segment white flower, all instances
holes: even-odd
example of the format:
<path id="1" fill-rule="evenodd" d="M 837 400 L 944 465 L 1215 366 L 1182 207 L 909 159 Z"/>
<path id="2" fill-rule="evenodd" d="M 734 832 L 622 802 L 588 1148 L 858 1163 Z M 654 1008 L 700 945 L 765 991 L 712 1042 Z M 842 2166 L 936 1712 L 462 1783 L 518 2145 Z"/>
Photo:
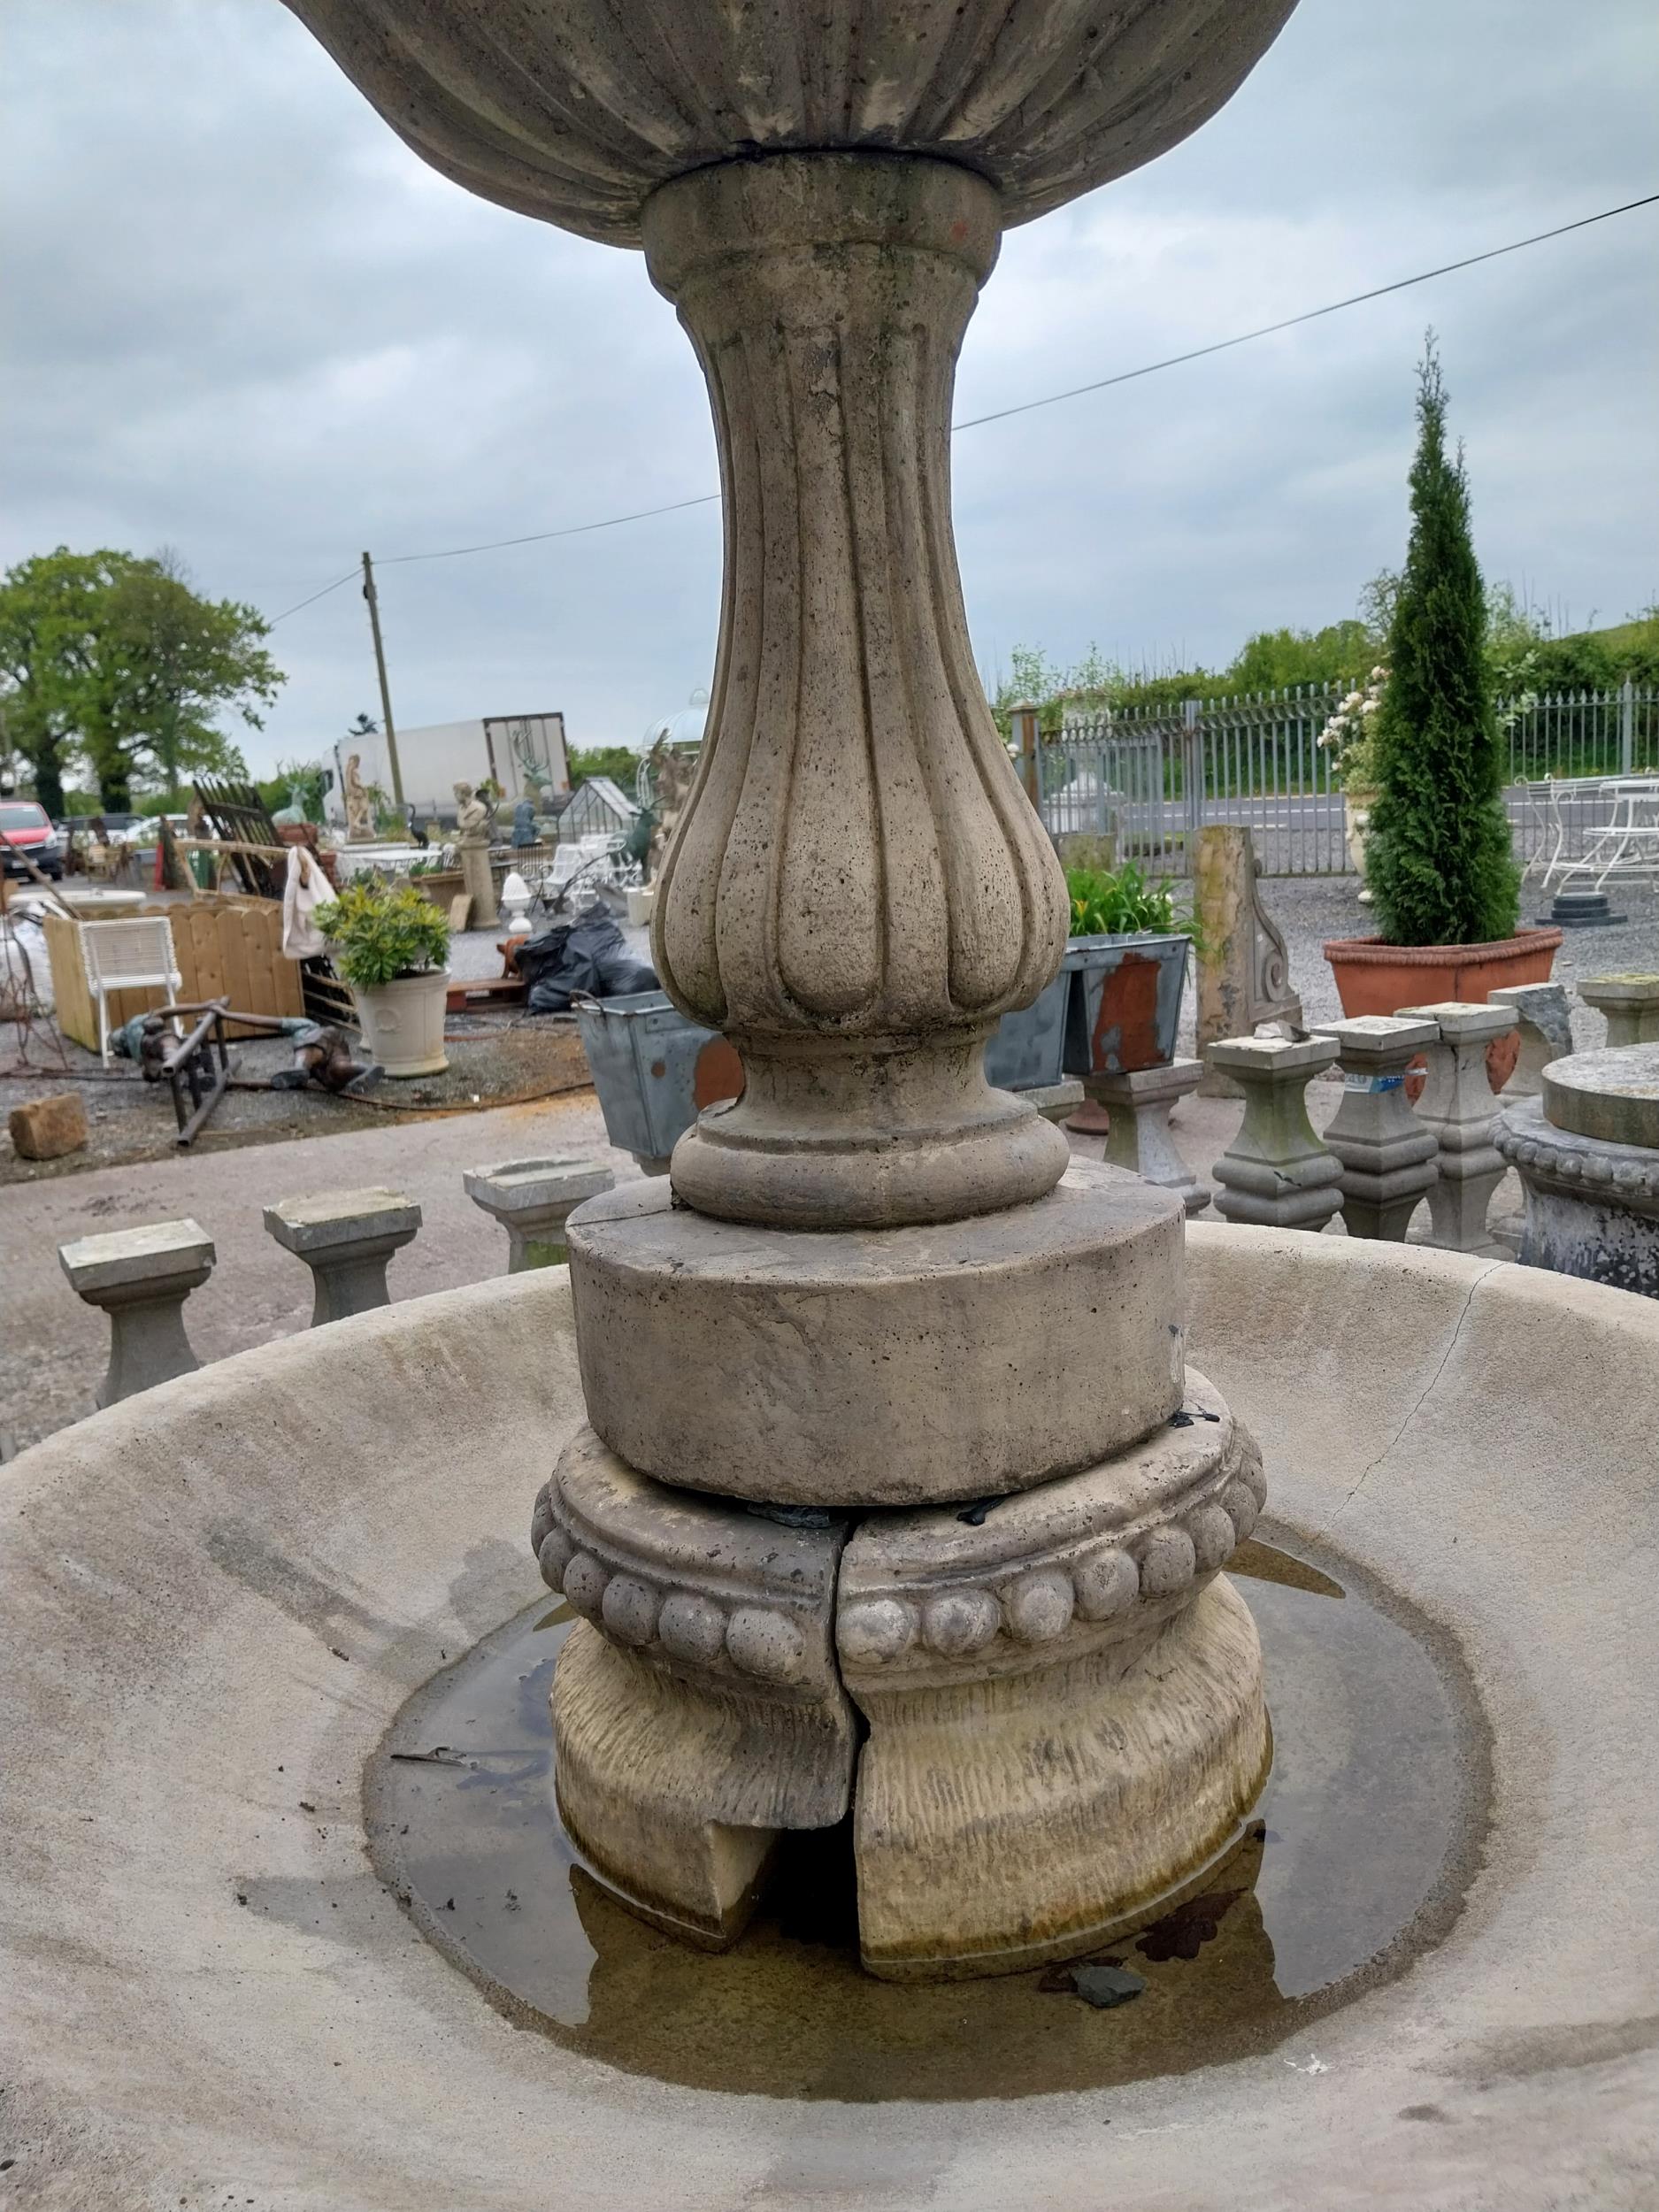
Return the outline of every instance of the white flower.
<path id="1" fill-rule="evenodd" d="M 1379 710 L 1380 702 L 1378 698 L 1372 697 L 1364 701 L 1360 710 L 1364 717 L 1371 717 Z"/>

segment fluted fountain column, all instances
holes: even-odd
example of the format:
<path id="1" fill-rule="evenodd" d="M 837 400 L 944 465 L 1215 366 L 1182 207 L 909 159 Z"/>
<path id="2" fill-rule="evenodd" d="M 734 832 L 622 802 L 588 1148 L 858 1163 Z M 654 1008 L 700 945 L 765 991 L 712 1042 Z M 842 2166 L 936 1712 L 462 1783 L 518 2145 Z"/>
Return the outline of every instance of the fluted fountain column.
<path id="1" fill-rule="evenodd" d="M 1064 882 L 1046 836 L 1019 787 L 973 669 L 949 521 L 949 423 L 956 353 L 1001 237 L 999 196 L 984 179 L 951 163 L 868 153 L 822 153 L 717 164 L 663 186 L 645 203 L 642 227 L 649 268 L 695 342 L 711 395 L 725 493 L 726 562 L 716 684 L 699 772 L 667 861 L 654 913 L 654 948 L 665 987 L 687 1015 L 731 1036 L 746 1065 L 745 1096 L 687 1133 L 672 1158 L 675 1191 L 698 1210 L 730 1219 L 810 1227 L 889 1225 L 957 1218 L 1038 1198 L 1057 1183 L 1069 1156 L 1064 1138 L 1031 1107 L 985 1082 L 983 1045 L 1001 1012 L 1030 1002 L 1055 972 L 1067 935 Z"/>

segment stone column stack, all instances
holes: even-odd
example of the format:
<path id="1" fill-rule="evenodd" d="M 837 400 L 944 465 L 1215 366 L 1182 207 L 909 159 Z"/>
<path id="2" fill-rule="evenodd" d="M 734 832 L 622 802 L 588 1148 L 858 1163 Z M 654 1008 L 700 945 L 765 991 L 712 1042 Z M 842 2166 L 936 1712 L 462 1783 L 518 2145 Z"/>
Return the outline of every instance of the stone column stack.
<path id="1" fill-rule="evenodd" d="M 1029 1104 L 987 1084 L 983 1047 L 1002 1012 L 1030 1004 L 1056 971 L 1068 926 L 1063 877 L 976 680 L 949 526 L 949 419 L 956 349 L 1005 227 L 1152 158 L 1218 106 L 1279 28 L 1289 0 L 1148 0 L 1140 9 L 980 0 L 680 11 L 673 39 L 607 6 L 526 10 L 492 0 L 290 0 L 418 150 L 483 193 L 592 235 L 639 245 L 699 353 L 720 447 L 727 560 L 708 734 L 653 902 L 655 964 L 680 1010 L 732 1039 L 747 1085 L 680 1139 L 669 1177 L 588 1199 L 565 1224 L 588 1416 L 537 1502 L 532 1533 L 544 1576 L 583 1617 L 563 1647 L 551 1696 L 562 1812 L 585 1858 L 634 1909 L 694 1940 L 720 1945 L 741 1932 L 780 1831 L 852 1818 L 864 1958 L 888 1976 L 999 1972 L 1077 1949 L 1151 1912 L 1238 1836 L 1268 1756 L 1259 1648 L 1248 1611 L 1217 1575 L 1263 1495 L 1256 1451 L 1183 1355 L 1182 1205 L 1173 1195 L 1071 1159 L 1064 1138 Z"/>
<path id="2" fill-rule="evenodd" d="M 1403 1241 L 1413 1213 L 1438 1177 L 1439 1137 L 1413 1115 L 1404 1086 L 1407 1070 L 1440 1035 L 1433 1022 L 1385 1017 L 1360 1017 L 1327 1024 L 1320 1033 L 1335 1041 L 1344 1084 L 1337 1111 L 1325 1131 L 1325 1143 L 1342 1165 L 1340 1187 L 1345 1229 L 1349 1236 Z"/>
<path id="3" fill-rule="evenodd" d="M 1439 1147 L 1439 1175 L 1428 1191 L 1431 1221 L 1425 1241 L 1446 1249 L 1503 1257 L 1509 1255 L 1492 1239 L 1486 1225 L 1487 1209 L 1505 1171 L 1505 1162 L 1492 1142 L 1497 1107 L 1488 1072 L 1488 1047 L 1516 1028 L 1519 1017 L 1511 1005 L 1448 1002 L 1401 1010 L 1401 1018 L 1432 1022 L 1438 1027 L 1438 1041 L 1427 1047 L 1428 1078 L 1417 1108 L 1417 1118 L 1435 1135 Z"/>

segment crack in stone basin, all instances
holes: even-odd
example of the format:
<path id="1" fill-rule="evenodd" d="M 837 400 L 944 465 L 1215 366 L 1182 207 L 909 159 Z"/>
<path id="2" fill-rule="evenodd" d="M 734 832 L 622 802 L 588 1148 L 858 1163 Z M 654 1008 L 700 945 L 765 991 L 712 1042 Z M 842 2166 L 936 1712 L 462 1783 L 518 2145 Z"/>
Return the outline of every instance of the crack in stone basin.
<path id="1" fill-rule="evenodd" d="M 1285 1548 L 1248 1542 L 1230 1563 L 1262 1636 L 1274 1732 L 1273 1768 L 1245 1843 L 1204 1885 L 1207 1901 L 1087 1955 L 1119 1962 L 1148 1984 L 1135 2001 L 1096 2012 L 1040 1970 L 981 1982 L 896 1985 L 868 1977 L 858 1965 L 849 1826 L 787 1836 L 764 1900 L 742 1941 L 723 1955 L 695 1950 L 635 1919 L 580 1863 L 555 1810 L 548 1692 L 557 1649 L 574 1616 L 567 1606 L 539 1604 L 514 1618 L 417 1693 L 394 1722 L 365 1777 L 368 1836 L 377 1870 L 425 1933 L 517 2023 L 614 2067 L 692 2087 L 846 2102 L 1010 2097 L 1109 2085 L 1227 2061 L 1293 2038 L 1327 2011 L 1399 1973 L 1450 1927 L 1478 1858 L 1487 1789 L 1486 1730 L 1450 1641 L 1338 1555 L 1286 1538 Z"/>

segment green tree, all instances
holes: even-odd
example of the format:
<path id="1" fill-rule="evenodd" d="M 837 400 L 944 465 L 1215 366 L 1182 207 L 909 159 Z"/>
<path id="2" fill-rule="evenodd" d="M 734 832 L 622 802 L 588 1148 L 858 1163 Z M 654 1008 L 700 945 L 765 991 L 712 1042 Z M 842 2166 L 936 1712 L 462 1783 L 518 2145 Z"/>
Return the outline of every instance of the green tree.
<path id="1" fill-rule="evenodd" d="M 37 796 L 49 811 L 62 811 L 64 768 L 84 763 L 95 778 L 105 809 L 126 810 L 137 779 L 173 788 L 188 772 L 242 769 L 241 757 L 217 724 L 227 713 L 257 728 L 284 678 L 261 644 L 268 627 L 253 607 L 199 596 L 175 554 L 142 558 L 110 549 L 82 556 L 63 548 L 19 565 L 0 581 L 0 690 L 4 693 L 8 741 L 28 762 Z"/>
<path id="2" fill-rule="evenodd" d="M 64 773 L 81 765 L 82 687 L 93 662 L 98 612 L 123 555 L 108 551 L 79 556 L 62 549 L 18 564 L 0 580 L 0 711 L 4 712 L 5 746 L 25 762 L 37 800 L 55 818 L 65 811 Z"/>
<path id="3" fill-rule="evenodd" d="M 572 792 L 591 777 L 607 776 L 617 781 L 626 795 L 632 796 L 639 764 L 638 752 L 627 746 L 613 745 L 586 749 L 572 749 L 568 755 L 570 780 Z"/>
<path id="4" fill-rule="evenodd" d="M 252 606 L 232 601 L 211 601 L 196 593 L 178 557 L 165 551 L 149 559 L 125 561 L 112 580 L 100 611 L 95 657 L 83 688 L 86 744 L 108 806 L 126 806 L 134 777 L 152 777 L 172 789 L 187 772 L 245 772 L 240 755 L 218 726 L 218 717 L 231 713 L 249 727 L 258 728 L 284 678 L 262 644 L 269 627 Z"/>
<path id="5" fill-rule="evenodd" d="M 1493 941 L 1513 934 L 1518 913 L 1518 879 L 1502 797 L 1502 770 L 1486 650 L 1487 607 L 1471 536 L 1468 487 L 1462 450 L 1448 455 L 1446 441 L 1447 398 L 1432 332 L 1419 369 L 1417 445 L 1409 476 L 1412 526 L 1404 569 L 1394 595 L 1386 657 L 1390 673 L 1377 720 L 1375 751 L 1379 793 L 1371 814 L 1367 872 L 1384 941 L 1407 946 Z"/>

